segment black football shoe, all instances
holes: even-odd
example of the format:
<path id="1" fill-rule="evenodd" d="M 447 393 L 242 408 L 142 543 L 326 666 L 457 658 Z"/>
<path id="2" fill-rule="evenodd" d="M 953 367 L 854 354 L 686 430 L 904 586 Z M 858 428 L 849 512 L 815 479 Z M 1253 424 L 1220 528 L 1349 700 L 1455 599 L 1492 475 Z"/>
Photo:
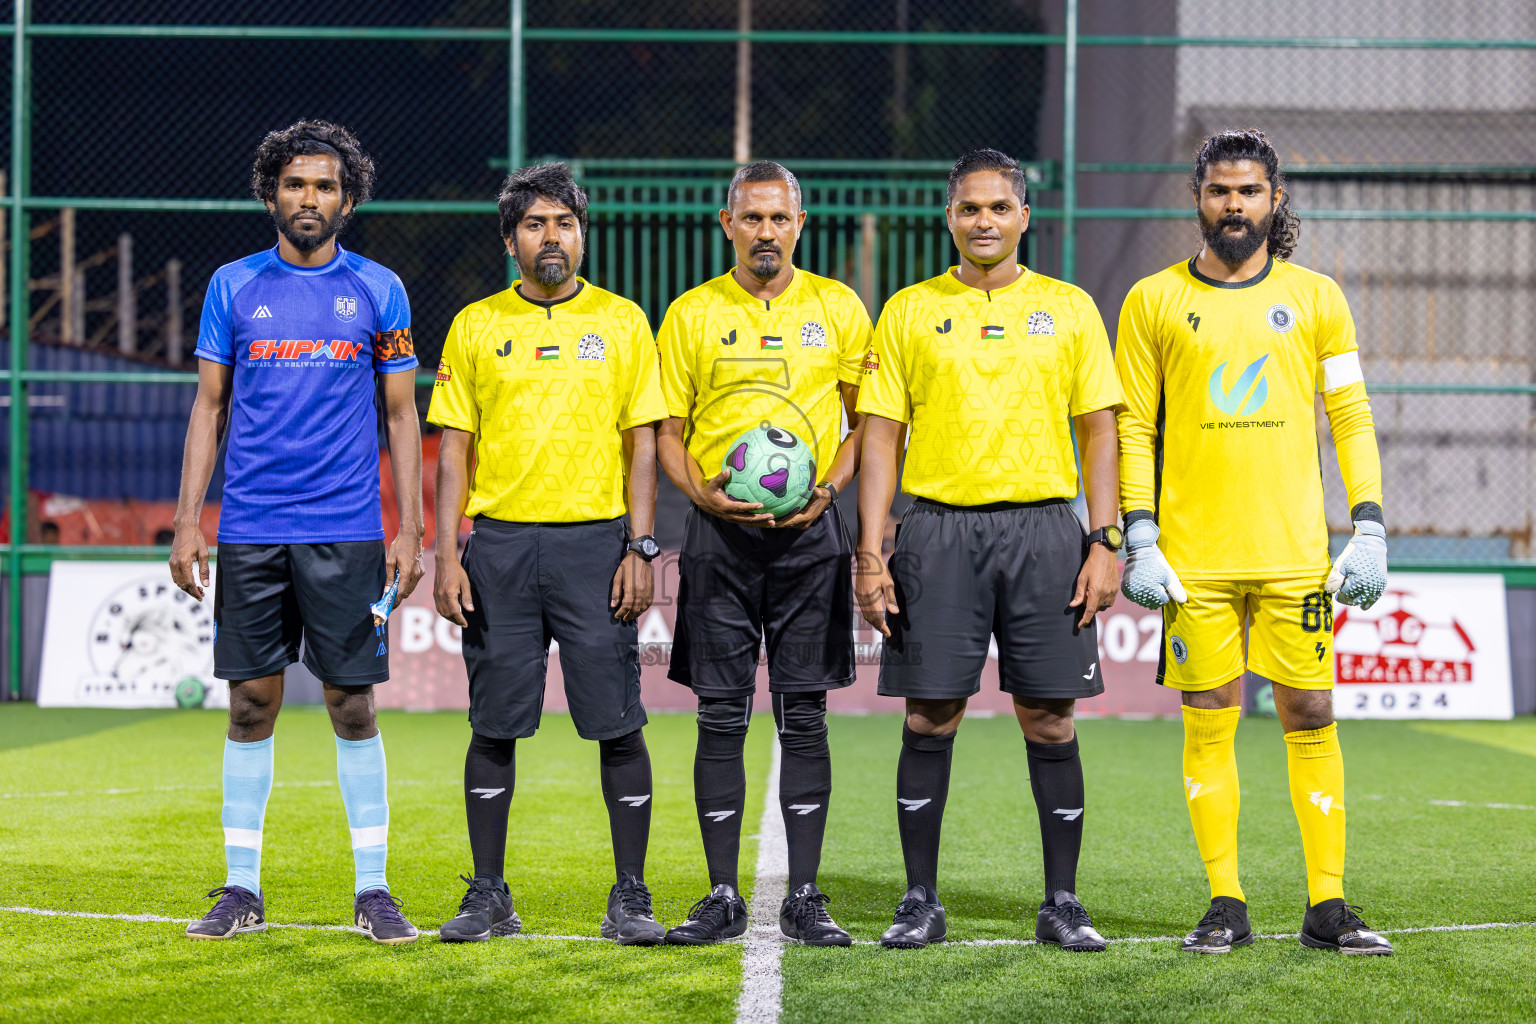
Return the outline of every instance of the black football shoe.
<path id="1" fill-rule="evenodd" d="M 947 930 L 945 911 L 936 894 L 922 886 L 914 886 L 906 892 L 896 909 L 892 926 L 884 932 L 880 940 L 882 946 L 889 948 L 920 949 L 930 944 L 945 941 Z"/>
<path id="2" fill-rule="evenodd" d="M 355 925 L 376 943 L 396 945 L 414 942 L 418 936 L 418 930 L 399 911 L 403 901 L 393 896 L 385 888 L 375 888 L 356 895 L 354 905 Z"/>
<path id="3" fill-rule="evenodd" d="M 1307 908 L 1299 938 L 1303 946 L 1322 949 L 1334 949 L 1346 955 L 1391 955 L 1393 946 L 1382 936 L 1368 929 L 1357 913 L 1360 908 L 1347 904 L 1342 898 L 1334 898 Z"/>
<path id="4" fill-rule="evenodd" d="M 1065 950 L 1077 952 L 1098 952 L 1107 949 L 1106 940 L 1096 931 L 1086 911 L 1073 893 L 1062 890 L 1055 893 L 1054 899 L 1043 902 L 1037 916 L 1035 935 L 1038 941 L 1059 945 Z"/>
<path id="5" fill-rule="evenodd" d="M 656 921 L 653 914 L 651 895 L 644 883 L 625 872 L 610 890 L 607 905 L 607 912 L 600 925 L 601 935 L 622 945 L 655 945 L 665 942 L 666 930 L 664 926 Z"/>
<path id="6" fill-rule="evenodd" d="M 813 883 L 806 883 L 787 896 L 781 905 L 780 924 L 781 932 L 785 937 L 808 945 L 823 946 L 850 946 L 852 941 L 848 932 L 839 927 L 826 911 L 825 905 L 830 899 Z"/>
<path id="7" fill-rule="evenodd" d="M 665 934 L 665 941 L 670 944 L 703 945 L 741 936 L 747 931 L 749 924 L 748 909 L 744 901 L 733 887 L 722 883 L 713 887 L 711 893 L 692 907 L 685 922 L 668 930 Z"/>
<path id="8" fill-rule="evenodd" d="M 1206 954 L 1224 954 L 1236 947 L 1251 945 L 1254 939 L 1244 900 L 1222 896 L 1212 898 L 1210 907 L 1192 932 L 1182 939 L 1180 948 L 1185 951 Z"/>
<path id="9" fill-rule="evenodd" d="M 188 925 L 186 935 L 191 939 L 210 940 L 228 939 L 240 933 L 263 931 L 268 927 L 264 917 L 264 901 L 262 896 L 240 887 L 221 886 L 207 893 L 208 898 L 218 897 L 217 902 L 201 919 Z"/>
<path id="10" fill-rule="evenodd" d="M 515 911 L 513 902 L 505 886 L 485 877 L 472 878 L 460 876 L 469 887 L 454 918 L 444 923 L 439 930 L 439 940 L 445 942 L 485 941 L 493 937 L 512 936 L 521 930 L 522 923 Z"/>

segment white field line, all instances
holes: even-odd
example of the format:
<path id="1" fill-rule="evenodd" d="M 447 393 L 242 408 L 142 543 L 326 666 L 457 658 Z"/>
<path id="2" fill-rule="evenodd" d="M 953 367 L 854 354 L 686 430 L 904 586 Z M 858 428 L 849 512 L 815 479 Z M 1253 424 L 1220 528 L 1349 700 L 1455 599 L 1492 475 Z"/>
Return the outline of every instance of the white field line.
<path id="1" fill-rule="evenodd" d="M 115 914 L 57 910 L 17 906 L 0 906 L 0 912 L 38 916 L 148 923 L 189 924 L 196 919 L 183 919 L 147 914 Z M 1514 921 L 1414 927 L 1375 930 L 1382 935 L 1471 932 L 1536 927 L 1536 921 Z M 1047 945 L 1033 939 L 996 938 L 948 941 L 942 946 L 963 947 L 1016 946 Z M 360 930 L 347 925 L 269 922 L 269 927 L 299 930 L 352 932 L 363 934 Z M 599 936 L 563 935 L 520 933 L 512 938 L 534 940 L 607 942 Z M 1174 943 L 1180 941 L 1180 936 L 1133 937 L 1107 938 L 1112 945 L 1130 945 L 1152 943 Z M 1255 939 L 1270 940 L 1297 939 L 1297 933 L 1256 934 Z M 778 906 L 774 904 L 773 948 L 781 953 L 784 942 L 779 936 L 776 923 Z M 857 940 L 856 945 L 879 945 L 876 940 Z M 438 935 L 437 930 L 423 929 L 419 934 L 426 936 Z M 748 993 L 748 977 L 744 970 L 743 997 Z M 739 1015 L 737 1020 L 758 1020 L 763 1018 Z M 750 955 L 753 936 L 749 933 L 746 943 Z M 775 975 L 776 984 L 781 986 L 783 980 Z M 774 955 L 774 964 L 776 969 L 779 957 Z M 782 988 L 775 988 L 776 999 Z M 758 902 L 754 897 L 753 908 L 757 908 Z"/>
<path id="2" fill-rule="evenodd" d="M 780 907 L 786 893 L 788 863 L 787 844 L 779 798 L 781 748 L 775 736 L 758 839 L 758 852 L 750 913 L 751 925 L 744 939 L 741 991 L 737 1003 L 736 1021 L 740 1024 L 777 1024 L 780 1016 L 782 993 L 781 958 L 784 944 L 778 924 Z"/>

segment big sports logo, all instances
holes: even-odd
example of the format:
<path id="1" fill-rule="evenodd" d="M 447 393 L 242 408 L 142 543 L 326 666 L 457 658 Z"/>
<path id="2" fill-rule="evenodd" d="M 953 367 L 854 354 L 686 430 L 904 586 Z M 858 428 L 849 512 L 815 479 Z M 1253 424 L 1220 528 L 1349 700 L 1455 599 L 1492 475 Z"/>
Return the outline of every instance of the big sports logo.
<path id="1" fill-rule="evenodd" d="M 249 349 L 249 359 L 254 362 L 276 360 L 304 360 L 308 361 L 325 360 L 332 362 L 356 362 L 364 346 L 364 342 L 351 342 L 343 340 L 305 339 L 284 339 L 280 340 L 256 340 L 251 343 Z"/>
<path id="2" fill-rule="evenodd" d="M 1335 617 L 1335 660 L 1337 681 L 1342 684 L 1386 684 L 1390 683 L 1473 684 L 1476 648 L 1467 630 L 1453 615 L 1436 613 L 1411 590 L 1393 588 L 1368 611 L 1343 606 Z"/>

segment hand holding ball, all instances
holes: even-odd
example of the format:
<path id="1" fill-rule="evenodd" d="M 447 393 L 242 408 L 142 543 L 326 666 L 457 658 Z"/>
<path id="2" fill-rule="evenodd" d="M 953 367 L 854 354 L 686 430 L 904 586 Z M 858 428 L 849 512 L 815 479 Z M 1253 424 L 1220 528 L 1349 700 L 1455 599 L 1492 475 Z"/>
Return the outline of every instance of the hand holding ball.
<path id="1" fill-rule="evenodd" d="M 776 520 L 788 518 L 804 508 L 814 494 L 816 478 L 816 464 L 810 448 L 792 432 L 765 422 L 744 434 L 730 445 L 721 469 L 730 476 L 722 489 L 729 498 L 746 503 L 758 502 Z"/>

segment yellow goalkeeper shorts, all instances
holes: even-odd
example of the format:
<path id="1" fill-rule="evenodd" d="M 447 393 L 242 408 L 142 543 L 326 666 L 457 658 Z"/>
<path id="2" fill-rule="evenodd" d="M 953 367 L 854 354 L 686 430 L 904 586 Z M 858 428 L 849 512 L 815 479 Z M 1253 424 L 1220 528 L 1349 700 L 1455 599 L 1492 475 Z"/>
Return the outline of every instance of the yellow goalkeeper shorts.
<path id="1" fill-rule="evenodd" d="M 1169 603 L 1163 607 L 1163 640 L 1157 682 L 1184 691 L 1203 691 L 1224 685 L 1248 670 L 1284 685 L 1302 689 L 1328 690 L 1334 687 L 1332 600 L 1323 590 L 1326 573 L 1277 580 L 1185 581 L 1187 603 Z M 1248 628 L 1246 660 L 1244 654 L 1245 624 Z"/>

